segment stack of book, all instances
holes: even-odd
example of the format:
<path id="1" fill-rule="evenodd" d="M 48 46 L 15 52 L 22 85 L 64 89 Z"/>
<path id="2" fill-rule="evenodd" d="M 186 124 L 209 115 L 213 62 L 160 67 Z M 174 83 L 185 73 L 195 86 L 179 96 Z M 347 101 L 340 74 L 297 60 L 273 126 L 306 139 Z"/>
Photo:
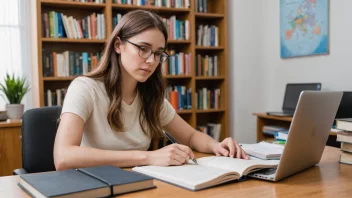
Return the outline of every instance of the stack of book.
<path id="1" fill-rule="evenodd" d="M 20 175 L 18 186 L 24 190 L 32 197 L 62 197 L 60 198 L 69 197 L 113 197 L 117 195 L 143 190 L 155 188 L 154 182 L 153 178 L 136 172 L 128 171 L 112 166 L 96 166 L 96 167 L 72 169 L 62 171 L 40 172 L 42 173 L 26 174 Z"/>
<path id="2" fill-rule="evenodd" d="M 287 140 L 288 134 L 289 129 L 285 127 L 281 126 L 271 125 L 266 125 L 265 127 L 264 125 L 262 130 L 265 135 L 270 135 L 275 137 L 275 142 L 273 143 L 284 144 L 285 144 Z"/>
<path id="3" fill-rule="evenodd" d="M 352 164 L 352 118 L 346 118 L 342 119 L 337 119 L 336 122 L 336 128 L 344 131 L 341 131 L 337 132 L 337 141 L 341 142 L 341 150 L 342 152 L 340 158 L 340 163 L 351 164 Z"/>

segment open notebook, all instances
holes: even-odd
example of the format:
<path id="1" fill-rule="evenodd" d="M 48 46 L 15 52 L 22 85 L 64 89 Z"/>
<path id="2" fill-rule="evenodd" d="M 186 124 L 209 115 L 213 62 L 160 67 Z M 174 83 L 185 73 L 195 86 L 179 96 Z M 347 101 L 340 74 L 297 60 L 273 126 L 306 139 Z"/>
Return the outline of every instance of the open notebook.
<path id="1" fill-rule="evenodd" d="M 262 160 L 256 159 L 246 160 L 226 157 L 214 156 L 209 157 L 197 158 L 198 165 L 189 160 L 188 164 L 180 166 L 170 166 L 166 167 L 154 166 L 147 166 L 135 167 L 131 170 L 148 175 L 160 180 L 194 191 L 207 188 L 230 181 L 236 180 L 249 173 L 265 168 L 276 168 L 280 160 Z"/>

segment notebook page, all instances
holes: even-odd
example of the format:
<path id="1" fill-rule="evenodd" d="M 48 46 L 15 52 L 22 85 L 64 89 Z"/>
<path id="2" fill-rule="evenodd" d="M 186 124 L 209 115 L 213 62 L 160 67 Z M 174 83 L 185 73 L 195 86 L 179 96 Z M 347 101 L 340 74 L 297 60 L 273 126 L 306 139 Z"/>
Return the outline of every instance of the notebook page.
<path id="1" fill-rule="evenodd" d="M 222 169 L 233 171 L 240 173 L 241 177 L 244 172 L 245 172 L 247 168 L 251 167 L 264 168 L 275 167 L 279 164 L 279 160 L 268 160 L 252 159 L 248 160 L 242 159 L 233 158 L 221 156 L 210 156 L 212 157 L 208 157 L 198 158 L 197 161 L 200 166 L 215 167 Z"/>
<path id="2" fill-rule="evenodd" d="M 228 174 L 230 171 L 222 169 L 209 167 L 205 167 L 197 165 L 189 164 L 179 166 L 170 166 L 166 167 L 154 166 L 147 166 L 135 167 L 131 170 L 138 172 L 151 176 L 164 181 L 168 182 L 191 189 L 196 189 L 196 186 L 200 185 L 213 180 L 217 180 L 218 177 Z M 238 178 L 238 175 L 235 175 L 233 179 Z"/>

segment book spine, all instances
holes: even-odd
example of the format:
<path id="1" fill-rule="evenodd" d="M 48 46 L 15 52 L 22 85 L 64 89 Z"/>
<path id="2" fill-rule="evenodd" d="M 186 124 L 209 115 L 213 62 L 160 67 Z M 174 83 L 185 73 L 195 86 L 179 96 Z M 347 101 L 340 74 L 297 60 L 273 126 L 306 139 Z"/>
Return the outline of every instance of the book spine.
<path id="1" fill-rule="evenodd" d="M 110 187 L 110 195 L 113 196 L 114 194 L 113 189 L 113 185 L 107 181 L 102 178 L 90 173 L 83 169 L 75 169 L 81 173 L 91 177 L 100 181 L 106 184 Z"/>

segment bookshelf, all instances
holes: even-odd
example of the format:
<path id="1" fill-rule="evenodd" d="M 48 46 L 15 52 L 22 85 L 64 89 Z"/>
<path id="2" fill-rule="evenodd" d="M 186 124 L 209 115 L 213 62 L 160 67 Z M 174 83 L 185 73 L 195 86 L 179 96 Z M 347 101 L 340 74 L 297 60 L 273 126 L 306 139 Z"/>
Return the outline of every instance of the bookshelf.
<path id="1" fill-rule="evenodd" d="M 59 0 L 37 0 L 38 61 L 40 106 L 45 106 L 45 94 L 48 89 L 53 90 L 67 88 L 71 82 L 76 76 L 55 77 L 43 75 L 43 64 L 46 64 L 45 54 L 43 57 L 43 50 L 50 53 L 53 52 L 62 53 L 66 51 L 70 51 L 94 53 L 101 52 L 104 48 L 105 42 L 113 30 L 113 17 L 119 13 L 123 14 L 135 9 L 145 9 L 156 13 L 165 19 L 175 15 L 177 19 L 182 21 L 189 20 L 189 40 L 168 40 L 168 48 L 177 52 L 190 53 L 190 74 L 174 75 L 164 75 L 170 85 L 180 85 L 191 89 L 191 99 L 192 108 L 183 110 L 177 110 L 177 113 L 194 128 L 198 126 L 205 125 L 209 122 L 221 124 L 220 141 L 229 135 L 228 128 L 228 76 L 227 15 L 227 0 L 207 0 L 207 12 L 199 12 L 198 0 L 190 0 L 190 8 L 181 8 L 131 5 L 113 3 L 113 0 L 105 0 L 104 3 L 88 3 Z M 69 38 L 48 38 L 42 31 L 45 25 L 42 21 L 42 14 L 54 11 L 68 16 L 72 16 L 78 20 L 83 19 L 94 12 L 104 14 L 105 23 L 105 37 L 102 39 L 93 39 L 83 38 L 79 39 Z M 216 89 L 220 90 L 220 95 L 217 108 L 199 108 L 195 105 L 199 103 L 197 91 L 204 89 L 209 90 Z M 198 30 L 200 25 L 205 26 L 213 26 L 217 28 L 218 37 L 216 46 L 203 45 L 198 42 Z M 207 56 L 209 58 L 216 57 L 217 65 L 217 75 L 198 75 L 196 70 L 200 68 L 197 62 L 197 55 L 203 58 Z M 215 64 L 215 59 L 205 59 L 210 60 L 211 64 Z M 213 94 L 208 91 L 207 94 L 208 98 Z M 215 42 L 214 39 L 210 42 Z"/>

